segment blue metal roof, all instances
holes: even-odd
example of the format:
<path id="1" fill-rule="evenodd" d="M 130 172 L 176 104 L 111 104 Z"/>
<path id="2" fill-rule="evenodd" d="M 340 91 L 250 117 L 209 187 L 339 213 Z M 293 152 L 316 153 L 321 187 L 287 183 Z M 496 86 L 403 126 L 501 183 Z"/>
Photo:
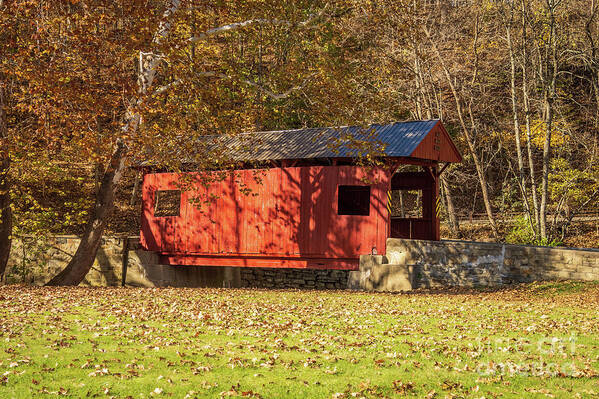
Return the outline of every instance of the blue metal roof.
<path id="1" fill-rule="evenodd" d="M 232 136 L 206 136 L 202 139 L 213 148 L 228 151 L 228 156 L 235 160 L 254 161 L 306 159 L 321 158 L 354 158 L 369 154 L 393 157 L 408 157 L 435 126 L 439 120 L 400 122 L 384 125 L 374 124 L 364 128 L 360 126 L 328 128 L 314 128 L 248 133 L 244 133 Z"/>

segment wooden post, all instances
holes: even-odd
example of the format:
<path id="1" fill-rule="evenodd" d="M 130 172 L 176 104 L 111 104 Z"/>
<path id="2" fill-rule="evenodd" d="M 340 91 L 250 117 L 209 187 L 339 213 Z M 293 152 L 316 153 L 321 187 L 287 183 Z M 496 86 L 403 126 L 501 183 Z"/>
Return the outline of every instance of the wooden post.
<path id="1" fill-rule="evenodd" d="M 440 220 L 439 215 L 440 209 L 439 198 L 439 178 L 440 174 L 436 165 L 435 167 L 431 167 L 433 178 L 431 184 L 432 184 L 431 191 L 432 218 L 432 229 L 433 235 L 432 239 L 438 241 L 440 240 Z"/>
<path id="2" fill-rule="evenodd" d="M 440 241 L 440 224 L 438 211 L 439 187 L 439 175 L 437 166 L 430 166 L 426 168 L 428 175 L 425 173 L 424 177 L 426 181 L 423 191 L 423 200 L 422 204 L 423 218 L 429 220 L 430 233 L 426 239 Z"/>
<path id="3" fill-rule="evenodd" d="M 122 277 L 121 286 L 123 286 L 124 287 L 126 283 L 126 279 L 128 264 L 129 241 L 129 237 L 124 237 L 123 241 L 122 266 Z"/>

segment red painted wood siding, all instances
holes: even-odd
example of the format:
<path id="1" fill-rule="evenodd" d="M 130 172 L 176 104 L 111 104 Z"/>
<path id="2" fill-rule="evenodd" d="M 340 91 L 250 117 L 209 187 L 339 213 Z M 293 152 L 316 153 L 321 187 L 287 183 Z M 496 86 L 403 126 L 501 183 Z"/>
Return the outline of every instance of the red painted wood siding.
<path id="1" fill-rule="evenodd" d="M 448 133 L 439 121 L 435 126 L 421 142 L 410 156 L 416 158 L 445 162 L 461 162 L 462 158 L 460 154 Z"/>
<path id="2" fill-rule="evenodd" d="M 390 177 L 387 171 L 380 169 L 368 170 L 353 166 L 313 166 L 305 167 L 276 168 L 261 170 L 238 170 L 221 181 L 213 183 L 206 188 L 196 184 L 197 191 L 182 193 L 180 217 L 154 217 L 155 190 L 177 189 L 179 174 L 169 173 L 145 174 L 142 187 L 143 203 L 141 233 L 141 242 L 146 249 L 174 256 L 166 257 L 173 263 L 189 264 L 190 260 L 176 262 L 186 256 L 218 256 L 220 264 L 227 265 L 226 258 L 269 256 L 284 259 L 354 259 L 347 268 L 355 268 L 360 254 L 369 254 L 374 246 L 379 253 L 385 253 L 385 243 L 388 233 L 387 191 L 390 186 Z M 337 194 L 339 185 L 371 185 L 370 216 L 337 215 Z M 199 195 L 204 198 L 215 194 L 216 199 L 197 207 L 189 203 L 190 197 Z M 244 186 L 252 191 L 247 195 L 242 192 Z M 198 174 L 192 174 L 193 178 L 200 180 Z"/>

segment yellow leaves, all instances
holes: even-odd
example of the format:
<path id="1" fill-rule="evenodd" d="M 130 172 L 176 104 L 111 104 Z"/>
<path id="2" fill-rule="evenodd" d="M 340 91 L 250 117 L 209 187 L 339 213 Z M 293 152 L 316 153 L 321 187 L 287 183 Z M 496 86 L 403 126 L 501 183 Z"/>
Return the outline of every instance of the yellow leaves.
<path id="1" fill-rule="evenodd" d="M 498 3 L 496 1 L 492 0 L 485 0 L 482 2 L 482 6 L 481 8 L 486 12 L 490 12 L 497 8 Z"/>
<path id="2" fill-rule="evenodd" d="M 568 133 L 570 127 L 566 121 L 562 120 L 555 120 L 552 125 L 551 138 L 551 148 L 557 148 L 568 144 L 571 140 Z M 547 130 L 545 121 L 539 119 L 531 120 L 531 144 L 535 147 L 543 149 Z M 488 135 L 481 138 L 483 140 L 500 141 L 502 142 L 515 143 L 515 136 L 512 130 L 494 130 Z M 520 126 L 520 138 L 522 144 L 526 144 L 527 138 L 526 127 L 523 125 Z"/>
<path id="3" fill-rule="evenodd" d="M 559 157 L 552 159 L 551 168 L 552 169 L 549 180 L 549 190 L 552 199 L 557 200 L 563 197 L 570 205 L 574 206 L 587 200 L 593 191 L 596 190 L 599 184 L 594 178 L 592 171 L 580 170 L 573 167 L 567 159 Z"/>
<path id="4" fill-rule="evenodd" d="M 563 120 L 555 120 L 552 125 L 551 134 L 551 147 L 558 147 L 566 145 L 570 140 L 568 135 L 569 125 Z M 538 148 L 543 148 L 545 143 L 547 128 L 545 121 L 541 120 L 533 120 L 531 123 L 531 143 Z M 523 126 L 521 130 L 522 131 L 521 135 L 523 142 L 527 141 L 526 131 L 525 131 Z"/>

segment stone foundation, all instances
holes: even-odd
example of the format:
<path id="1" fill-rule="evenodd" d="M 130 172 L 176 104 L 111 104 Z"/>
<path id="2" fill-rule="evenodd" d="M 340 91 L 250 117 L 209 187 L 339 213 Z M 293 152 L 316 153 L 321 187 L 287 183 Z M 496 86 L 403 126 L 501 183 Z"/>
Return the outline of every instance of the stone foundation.
<path id="1" fill-rule="evenodd" d="M 347 289 L 349 271 L 339 270 L 292 269 L 256 268 L 240 268 L 241 287 L 272 288 L 276 288 L 280 289 L 287 288 L 312 289 Z"/>

